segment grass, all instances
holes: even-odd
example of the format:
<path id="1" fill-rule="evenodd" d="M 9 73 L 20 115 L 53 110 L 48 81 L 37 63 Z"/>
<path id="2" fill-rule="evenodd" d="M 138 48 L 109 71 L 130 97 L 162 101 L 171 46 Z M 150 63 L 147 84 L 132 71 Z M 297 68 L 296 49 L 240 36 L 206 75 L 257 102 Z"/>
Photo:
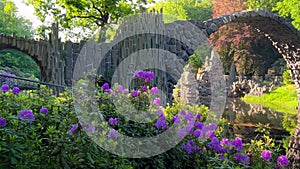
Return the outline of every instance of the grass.
<path id="1" fill-rule="evenodd" d="M 296 108 L 298 104 L 298 99 L 297 92 L 294 86 L 295 85 L 290 84 L 279 87 L 276 89 L 259 97 L 255 96 L 251 96 L 247 95 L 243 98 L 241 99 L 243 100 L 248 104 L 259 104 L 265 107 L 267 107 L 275 111 L 276 111 L 289 114 L 297 114 L 297 110 Z"/>

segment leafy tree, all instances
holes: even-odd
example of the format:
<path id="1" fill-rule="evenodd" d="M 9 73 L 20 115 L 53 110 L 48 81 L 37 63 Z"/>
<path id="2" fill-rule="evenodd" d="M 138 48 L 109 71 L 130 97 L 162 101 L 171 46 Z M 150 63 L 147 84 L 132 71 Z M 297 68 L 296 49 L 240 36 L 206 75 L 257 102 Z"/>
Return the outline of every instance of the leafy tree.
<path id="1" fill-rule="evenodd" d="M 4 71 L 10 72 L 17 75 L 17 76 L 24 77 L 28 78 L 33 76 L 37 78 L 40 77 L 40 69 L 39 67 L 34 61 L 31 57 L 19 51 L 13 50 L 4 50 L 0 51 L 0 73 L 2 68 L 3 72 Z"/>
<path id="2" fill-rule="evenodd" d="M 223 63 L 224 68 L 226 73 L 230 71 L 231 64 L 234 62 L 238 72 L 242 73 L 246 75 L 259 75 L 261 76 L 267 73 L 268 68 L 277 61 L 280 56 L 274 49 L 269 41 L 265 38 L 264 33 L 258 32 L 249 25 L 242 23 L 232 23 L 224 25 L 217 32 L 210 36 L 210 39 L 218 53 Z M 247 9 L 247 1 L 249 6 L 251 1 L 253 8 L 258 8 L 259 6 L 267 8 L 272 8 L 271 0 L 267 1 L 263 4 L 258 3 L 257 0 L 244 0 L 235 1 L 231 0 L 214 0 L 213 17 L 217 17 L 224 14 L 228 14 Z"/>
<path id="3" fill-rule="evenodd" d="M 139 1 L 131 0 L 45 0 L 27 0 L 28 4 L 34 5 L 35 14 L 39 17 L 41 21 L 46 22 L 47 18 L 54 19 L 55 22 L 59 22 L 63 29 L 68 31 L 72 33 L 76 32 L 76 28 L 80 30 L 76 36 L 80 36 L 83 38 L 90 38 L 93 33 L 100 28 L 99 41 L 105 41 L 105 36 L 106 30 L 105 26 L 112 23 L 116 23 L 121 18 L 127 15 L 143 10 L 143 5 L 147 4 L 147 0 L 137 0 Z M 43 26 L 41 32 L 45 31 L 47 27 Z"/>
<path id="4" fill-rule="evenodd" d="M 23 36 L 32 37 L 33 34 L 32 29 L 32 25 L 30 21 L 23 18 L 17 16 L 17 8 L 13 2 L 8 0 L 0 0 L 0 11 L 1 9 L 0 16 L 0 33 L 5 34 L 10 34 L 14 33 L 18 36 Z"/>
<path id="5" fill-rule="evenodd" d="M 26 36 L 30 38 L 33 38 L 32 24 L 27 20 L 21 17 L 17 16 L 17 8 L 13 2 L 8 0 L 0 0 L 0 8 L 2 12 L 0 12 L 0 33 L 10 35 L 14 33 L 18 36 Z M 29 77 L 33 75 L 36 77 L 39 77 L 40 71 L 38 66 L 31 57 L 19 51 L 7 49 L 0 51 L 0 69 L 4 71 L 8 71 L 17 75 L 22 76 Z"/>
<path id="6" fill-rule="evenodd" d="M 274 9 L 276 12 L 277 10 L 279 14 L 285 17 L 288 17 L 292 19 L 293 20 L 292 23 L 297 29 L 300 29 L 300 1 L 298 0 L 283 0 L 277 3 L 276 2 L 276 7 Z"/>
<path id="7" fill-rule="evenodd" d="M 153 10 L 153 9 L 157 11 L 163 10 L 163 14 L 166 14 L 172 17 L 170 19 L 168 22 L 176 20 L 201 20 L 203 21 L 208 19 L 211 18 L 213 5 L 212 4 L 210 0 L 201 0 L 203 1 L 197 0 L 164 0 L 166 1 L 161 1 L 157 2 L 154 6 L 150 7 L 149 10 Z"/>
<path id="8" fill-rule="evenodd" d="M 247 0 L 247 3 L 248 9 L 252 10 L 255 9 L 263 9 L 268 11 L 272 11 L 274 7 L 275 7 L 277 2 L 282 1 L 280 0 Z"/>

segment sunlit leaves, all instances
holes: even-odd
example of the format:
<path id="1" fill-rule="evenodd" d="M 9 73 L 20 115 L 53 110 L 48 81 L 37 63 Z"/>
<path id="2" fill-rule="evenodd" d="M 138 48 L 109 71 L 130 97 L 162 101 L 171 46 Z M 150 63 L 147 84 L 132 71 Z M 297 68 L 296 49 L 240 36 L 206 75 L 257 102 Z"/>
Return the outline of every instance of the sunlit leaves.
<path id="1" fill-rule="evenodd" d="M 272 11 L 272 10 L 276 5 L 277 1 L 278 2 L 282 0 L 247 0 L 247 3 L 248 9 L 252 10 L 255 9 L 263 9 L 268 11 Z"/>
<path id="2" fill-rule="evenodd" d="M 155 3 L 156 4 L 148 9 L 151 10 L 159 11 L 163 10 L 163 14 L 169 15 L 164 17 L 170 17 L 167 19 L 167 23 L 168 22 L 176 20 L 206 20 L 210 18 L 211 18 L 212 10 L 213 5 L 212 4 L 210 0 L 197 1 L 193 0 L 165 0 L 167 1 L 162 1 Z"/>
<path id="3" fill-rule="evenodd" d="M 292 24 L 298 29 L 300 29 L 300 1 L 298 0 L 284 0 L 282 1 L 277 3 L 275 8 L 273 9 L 277 11 L 278 11 L 279 14 L 285 17 L 291 17 L 289 18 L 293 19 Z"/>
<path id="4" fill-rule="evenodd" d="M 17 9 L 15 5 L 12 1 L 4 0 L 0 0 L 0 11 L 1 9 L 0 16 L 0 33 L 5 34 L 9 34 L 16 33 L 17 36 L 26 36 L 30 37 L 32 36 L 32 32 L 31 31 L 32 27 L 31 23 L 23 18 L 17 16 Z"/>
<path id="5" fill-rule="evenodd" d="M 97 30 L 104 27 L 109 24 L 116 23 L 120 18 L 136 12 L 140 10 L 139 6 L 148 2 L 145 0 L 133 1 L 135 0 L 71 0 L 27 0 L 28 4 L 34 5 L 35 13 L 43 22 L 47 21 L 47 20 L 59 22 L 62 27 L 66 30 L 71 31 L 72 33 L 76 32 L 76 29 L 81 29 L 83 33 L 77 35 L 88 38 Z"/>

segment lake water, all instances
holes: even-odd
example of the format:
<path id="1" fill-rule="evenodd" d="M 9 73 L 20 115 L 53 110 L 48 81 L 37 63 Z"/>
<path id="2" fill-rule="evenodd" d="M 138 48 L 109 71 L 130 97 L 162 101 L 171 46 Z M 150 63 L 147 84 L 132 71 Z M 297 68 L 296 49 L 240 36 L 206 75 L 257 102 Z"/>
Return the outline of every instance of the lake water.
<path id="1" fill-rule="evenodd" d="M 277 140 L 281 140 L 285 137 L 290 135 L 283 127 L 282 122 L 284 118 L 284 113 L 274 111 L 268 108 L 262 106 L 258 104 L 247 104 L 240 99 L 232 99 L 228 98 L 224 114 L 223 113 L 223 118 L 227 119 L 230 123 L 230 127 L 228 131 L 231 136 L 237 134 L 243 136 L 243 140 L 250 141 L 250 139 L 254 139 L 259 132 L 255 132 L 257 124 L 268 125 L 270 132 L 271 137 Z"/>

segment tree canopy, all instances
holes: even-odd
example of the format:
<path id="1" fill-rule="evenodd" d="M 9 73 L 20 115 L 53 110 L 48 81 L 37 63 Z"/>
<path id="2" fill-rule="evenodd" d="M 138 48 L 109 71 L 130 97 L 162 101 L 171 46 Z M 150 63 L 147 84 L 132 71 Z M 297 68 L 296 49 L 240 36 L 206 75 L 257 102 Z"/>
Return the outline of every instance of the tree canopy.
<path id="1" fill-rule="evenodd" d="M 272 11 L 275 6 L 276 6 L 277 2 L 282 1 L 280 0 L 247 0 L 247 3 L 248 9 L 252 10 L 257 9 L 263 9 L 268 11 Z"/>
<path id="2" fill-rule="evenodd" d="M 32 25 L 30 21 L 18 16 L 17 15 L 17 8 L 13 2 L 8 0 L 0 0 L 0 11 L 1 9 L 0 16 L 0 32 L 4 34 L 10 34 L 14 33 L 18 36 L 23 36 L 32 37 L 33 35 L 32 29 Z"/>
<path id="3" fill-rule="evenodd" d="M 285 17 L 290 17 L 292 20 L 292 24 L 298 29 L 300 29 L 300 1 L 298 0 L 283 0 L 277 3 L 275 8 L 274 9 L 276 12 L 277 10 L 279 14 Z"/>
<path id="4" fill-rule="evenodd" d="M 153 10 L 160 11 L 162 8 L 164 14 L 171 16 L 170 21 L 173 20 L 201 20 L 203 21 L 208 19 L 211 18 L 213 5 L 210 0 L 182 0 L 164 0 L 166 1 L 162 1 L 155 3 L 155 5 L 149 8 L 149 10 Z"/>
<path id="5" fill-rule="evenodd" d="M 44 22 L 50 19 L 54 20 L 55 22 L 59 22 L 62 28 L 71 32 L 79 28 L 81 33 L 75 35 L 85 38 L 89 38 L 94 32 L 100 28 L 103 29 L 107 25 L 111 23 L 115 23 L 121 18 L 127 15 L 132 14 L 139 11 L 143 9 L 143 5 L 147 4 L 147 0 L 87 0 L 35 0 L 27 0 L 28 4 L 34 5 L 35 14 Z M 104 30 L 102 34 L 100 34 L 100 39 L 104 37 L 106 31 Z"/>

